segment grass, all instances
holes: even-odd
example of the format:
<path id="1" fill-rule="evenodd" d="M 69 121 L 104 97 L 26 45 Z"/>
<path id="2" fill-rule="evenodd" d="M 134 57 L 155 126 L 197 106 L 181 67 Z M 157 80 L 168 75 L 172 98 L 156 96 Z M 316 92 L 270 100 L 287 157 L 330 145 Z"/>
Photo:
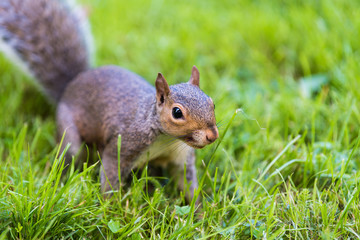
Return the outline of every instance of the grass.
<path id="1" fill-rule="evenodd" d="M 193 204 L 185 205 L 183 195 L 176 191 L 172 180 L 167 181 L 148 176 L 146 169 L 134 178 L 130 187 L 123 189 L 111 199 L 104 199 L 100 193 L 98 171 L 100 162 L 94 165 L 85 164 L 82 173 L 73 168 L 67 179 L 60 179 L 62 156 L 55 140 L 55 110 L 39 92 L 38 88 L 4 58 L 0 59 L 1 80 L 0 85 L 0 197 L 0 239 L 122 239 L 254 239 L 360 239 L 359 160 L 360 85 L 359 81 L 360 43 L 360 3 L 356 1 L 309 1 L 233 1 L 150 1 L 82 0 L 89 11 L 97 49 L 95 65 L 116 64 L 138 73 L 153 83 L 160 70 L 171 84 L 188 80 L 192 65 L 197 65 L 201 74 L 200 86 L 215 100 L 217 120 L 221 122 L 220 139 L 215 144 L 197 152 L 197 165 L 202 207 L 196 210 Z M 146 191 L 149 182 L 158 186 L 152 193 Z"/>

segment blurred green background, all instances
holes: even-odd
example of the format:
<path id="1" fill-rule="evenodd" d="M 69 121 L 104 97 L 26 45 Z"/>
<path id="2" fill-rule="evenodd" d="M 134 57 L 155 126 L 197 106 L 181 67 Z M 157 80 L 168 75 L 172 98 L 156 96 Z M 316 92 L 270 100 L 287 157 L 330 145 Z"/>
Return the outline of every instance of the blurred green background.
<path id="1" fill-rule="evenodd" d="M 111 64 L 120 65 L 137 73 L 153 84 L 158 72 L 162 72 L 171 85 L 189 80 L 192 65 L 196 65 L 200 71 L 200 87 L 215 101 L 217 118 L 223 140 L 214 154 L 215 144 L 197 152 L 198 179 L 206 175 L 203 189 L 203 219 L 193 222 L 187 214 L 180 215 L 174 207 L 182 204 L 179 195 L 168 186 L 158 199 L 133 201 L 134 187 L 118 205 L 107 205 L 97 199 L 96 173 L 92 173 L 91 194 L 82 189 L 78 194 L 96 206 L 93 210 L 99 217 L 86 220 L 88 211 L 81 212 L 84 216 L 77 215 L 76 237 L 101 236 L 100 231 L 109 237 L 139 236 L 147 238 L 215 238 L 295 238 L 320 239 L 358 237 L 360 233 L 358 187 L 359 151 L 357 147 L 360 117 L 359 100 L 360 50 L 360 1 L 323 0 L 313 1 L 253 1 L 247 0 L 170 1 L 154 0 L 150 1 L 82 0 L 89 17 L 96 46 L 94 66 Z M 26 191 L 20 187 L 22 180 L 32 177 L 36 190 L 46 181 L 56 150 L 54 106 L 50 105 L 34 83 L 26 78 L 1 55 L 0 60 L 0 110 L 0 154 L 3 164 L 0 168 L 2 216 L 11 215 L 0 220 L 9 237 L 33 236 L 48 225 L 29 226 L 16 233 L 15 229 L 23 216 L 12 203 L 12 192 Z M 126 225 L 138 216 L 148 216 L 143 211 L 150 205 L 154 210 L 149 217 L 154 223 L 147 222 L 127 236 L 108 228 L 110 220 Z M 54 220 L 58 230 L 46 237 L 64 237 L 70 230 Z M 168 216 L 166 230 L 159 230 L 162 216 Z M 33 173 L 21 172 L 26 165 L 31 164 Z M 282 153 L 286 145 L 298 135 L 302 135 Z M 123 216 L 125 206 L 130 207 L 131 215 Z M 20 136 L 26 123 L 26 138 Z M 204 165 L 208 163 L 213 155 L 209 168 L 206 172 Z M 231 123 L 234 111 L 241 109 Z M 70 206 L 77 206 L 78 201 L 69 202 Z M 65 202 L 71 194 L 61 197 Z M 177 216 L 174 221 L 170 220 L 173 213 Z M 36 204 L 29 206 L 30 211 Z"/>

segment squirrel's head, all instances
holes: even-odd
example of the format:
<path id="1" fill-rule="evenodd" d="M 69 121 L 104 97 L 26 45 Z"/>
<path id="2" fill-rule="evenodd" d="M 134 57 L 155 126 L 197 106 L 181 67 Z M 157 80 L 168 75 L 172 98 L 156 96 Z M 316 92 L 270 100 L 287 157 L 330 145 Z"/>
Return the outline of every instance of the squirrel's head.
<path id="1" fill-rule="evenodd" d="M 190 80 L 186 83 L 169 86 L 167 82 L 161 73 L 159 73 L 155 83 L 156 87 L 156 97 L 157 111 L 159 115 L 161 126 L 165 133 L 180 139 L 190 146 L 196 148 L 201 148 L 215 141 L 218 137 L 218 129 L 216 125 L 216 121 L 214 111 L 215 106 L 211 98 L 199 89 L 199 72 L 197 68 L 193 66 Z"/>

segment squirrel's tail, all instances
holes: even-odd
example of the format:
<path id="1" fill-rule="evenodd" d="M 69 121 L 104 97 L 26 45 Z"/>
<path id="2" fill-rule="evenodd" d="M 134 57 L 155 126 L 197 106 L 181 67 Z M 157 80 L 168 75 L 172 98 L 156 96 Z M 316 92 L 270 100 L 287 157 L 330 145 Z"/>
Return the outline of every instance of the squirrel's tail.
<path id="1" fill-rule="evenodd" d="M 57 102 L 60 98 L 67 84 L 72 80 L 81 72 L 85 71 L 89 66 L 92 44 L 92 38 L 87 20 L 79 7 L 74 6 L 71 0 L 0 0 L 0 51 L 3 52 L 26 72 L 37 79 L 40 84 L 45 90 L 46 95 Z"/>

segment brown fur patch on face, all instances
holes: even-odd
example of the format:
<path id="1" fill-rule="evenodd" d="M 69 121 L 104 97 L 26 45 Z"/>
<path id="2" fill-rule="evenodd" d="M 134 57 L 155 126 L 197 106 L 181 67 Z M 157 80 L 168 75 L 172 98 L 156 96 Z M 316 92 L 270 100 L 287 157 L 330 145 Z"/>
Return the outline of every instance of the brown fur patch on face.
<path id="1" fill-rule="evenodd" d="M 197 87 L 191 84 L 185 83 L 170 86 L 170 94 L 165 98 L 165 102 L 160 113 L 160 120 L 163 130 L 168 134 L 183 140 L 189 145 L 193 147 L 200 148 L 215 141 L 218 136 L 214 111 L 214 104 L 211 98 L 209 97 Z M 183 117 L 181 118 L 175 118 L 173 115 L 173 109 L 176 107 L 181 110 Z"/>

